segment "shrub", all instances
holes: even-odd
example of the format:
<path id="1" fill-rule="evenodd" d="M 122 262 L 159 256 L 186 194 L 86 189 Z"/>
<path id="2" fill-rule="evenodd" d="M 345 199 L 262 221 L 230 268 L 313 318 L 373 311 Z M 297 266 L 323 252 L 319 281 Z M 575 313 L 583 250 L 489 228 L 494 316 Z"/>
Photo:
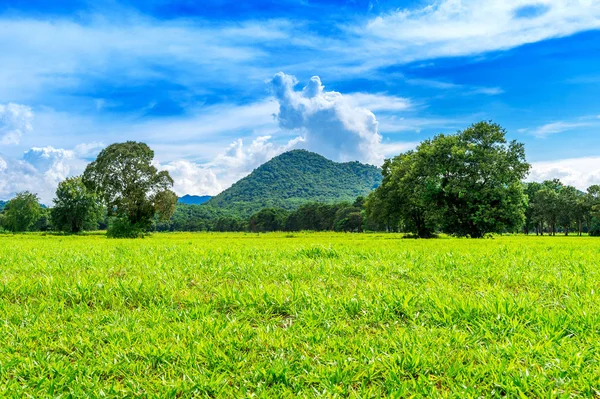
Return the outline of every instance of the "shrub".
<path id="1" fill-rule="evenodd" d="M 112 238 L 138 238 L 143 237 L 147 234 L 147 230 L 144 226 L 140 225 L 133 225 L 127 218 L 121 217 L 113 217 L 109 219 L 109 223 L 107 231 L 107 237 Z"/>

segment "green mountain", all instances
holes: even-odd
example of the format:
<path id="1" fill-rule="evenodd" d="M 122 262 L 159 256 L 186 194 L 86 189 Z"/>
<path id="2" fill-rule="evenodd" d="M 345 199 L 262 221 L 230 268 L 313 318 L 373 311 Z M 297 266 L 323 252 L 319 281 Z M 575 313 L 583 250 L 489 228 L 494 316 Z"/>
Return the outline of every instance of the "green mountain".
<path id="1" fill-rule="evenodd" d="M 209 200 L 206 205 L 220 208 L 243 216 L 247 216 L 261 209 L 269 207 L 276 207 L 292 210 L 307 202 L 316 202 L 333 203 L 345 201 L 354 201 L 356 197 L 366 195 L 380 184 L 382 179 L 381 170 L 377 167 L 356 162 L 336 163 L 318 154 L 302 150 L 294 150 L 279 155 L 256 169 L 249 175 L 218 195 Z"/>
<path id="2" fill-rule="evenodd" d="M 185 196 L 178 198 L 178 203 L 182 204 L 193 205 L 199 205 L 204 203 L 211 199 L 211 196 L 207 196 L 187 195 L 183 195 Z"/>
<path id="3" fill-rule="evenodd" d="M 0 213 L 4 208 L 5 206 L 8 201 L 4 201 L 0 200 Z"/>

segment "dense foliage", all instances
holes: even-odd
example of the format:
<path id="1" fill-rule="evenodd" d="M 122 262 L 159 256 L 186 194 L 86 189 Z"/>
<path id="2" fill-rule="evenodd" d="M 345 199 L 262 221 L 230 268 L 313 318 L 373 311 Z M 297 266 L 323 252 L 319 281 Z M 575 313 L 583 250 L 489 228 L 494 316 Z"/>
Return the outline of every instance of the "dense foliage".
<path id="1" fill-rule="evenodd" d="M 95 161 L 88 165 L 83 175 L 83 181 L 87 188 L 101 198 L 111 220 L 108 231 L 109 235 L 117 237 L 134 237 L 144 233 L 151 227 L 156 214 L 160 220 L 167 220 L 174 214 L 177 197 L 171 189 L 174 183 L 167 171 L 158 171 L 152 163 L 154 152 L 144 143 L 129 141 L 125 143 L 113 144 L 102 150 Z"/>
<path id="2" fill-rule="evenodd" d="M 595 228 L 598 224 L 598 217 L 600 213 L 600 185 L 591 185 L 584 194 L 574 187 L 565 185 L 557 179 L 540 183 L 533 182 L 526 185 L 526 190 L 529 200 L 529 206 L 526 213 L 526 221 L 524 227 L 525 234 L 533 231 L 542 235 L 546 232 L 553 235 L 560 230 L 565 234 L 575 230 L 580 236 L 586 228 L 591 234 L 595 236 Z"/>
<path id="3" fill-rule="evenodd" d="M 517 230 L 522 225 L 527 202 L 521 181 L 528 173 L 529 165 L 525 160 L 524 145 L 514 142 L 507 142 L 504 129 L 495 123 L 479 122 L 454 135 L 439 135 L 420 144 L 415 151 L 410 151 L 385 162 L 383 169 L 383 184 L 371 194 L 369 202 L 369 215 L 384 224 L 392 223 L 406 231 L 415 233 L 421 237 L 430 237 L 437 228 L 446 233 L 477 238 L 486 234 Z"/>
<path id="4" fill-rule="evenodd" d="M 54 202 L 54 206 L 51 210 L 52 225 L 58 230 L 69 233 L 78 233 L 87 230 L 96 230 L 103 215 L 103 209 L 94 193 L 89 191 L 83 183 L 81 177 L 72 177 L 65 180 L 58 185 Z"/>
<path id="5" fill-rule="evenodd" d="M 23 232 L 33 230 L 40 230 L 41 226 L 36 229 L 35 226 L 42 216 L 45 216 L 45 211 L 41 206 L 37 195 L 26 191 L 17 194 L 15 198 L 11 199 L 4 207 L 2 221 L 2 227 L 13 232 Z"/>
<path id="6" fill-rule="evenodd" d="M 165 221 L 155 220 L 156 231 L 218 231 L 216 226 L 220 219 L 234 219 L 239 220 L 235 216 L 226 214 L 223 210 L 203 205 L 194 205 L 178 204 L 172 217 Z M 245 230 L 245 227 L 235 231 Z"/>
<path id="7" fill-rule="evenodd" d="M 247 217 L 264 208 L 281 208 L 287 210 L 293 210 L 308 202 L 336 203 L 346 201 L 352 201 L 359 196 L 366 195 L 380 184 L 382 178 L 380 169 L 374 166 L 362 164 L 358 162 L 338 163 L 329 160 L 317 154 L 302 150 L 295 150 L 281 154 L 259 167 L 250 174 L 207 202 L 207 205 L 215 207 L 243 217 Z"/>

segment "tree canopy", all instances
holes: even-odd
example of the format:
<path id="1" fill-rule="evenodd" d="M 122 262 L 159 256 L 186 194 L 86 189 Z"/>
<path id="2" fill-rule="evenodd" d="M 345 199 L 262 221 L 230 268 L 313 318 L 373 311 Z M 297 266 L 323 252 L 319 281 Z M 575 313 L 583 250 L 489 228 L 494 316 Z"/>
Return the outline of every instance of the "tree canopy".
<path id="1" fill-rule="evenodd" d="M 527 175 L 530 166 L 525 160 L 524 146 L 514 141 L 507 142 L 504 129 L 497 124 L 489 122 L 479 122 L 454 135 L 438 135 L 421 143 L 415 151 L 410 151 L 385 162 L 383 170 L 384 179 L 382 185 L 372 193 L 368 201 L 369 210 L 368 214 L 396 226 L 400 225 L 403 230 L 415 233 L 422 237 L 429 237 L 436 228 L 448 233 L 460 236 L 481 237 L 487 233 L 500 232 L 519 228 L 524 220 L 527 201 L 521 181 Z"/>
<path id="2" fill-rule="evenodd" d="M 19 193 L 5 205 L 3 212 L 4 216 L 3 220 L 4 228 L 13 232 L 23 232 L 31 230 L 42 215 L 42 209 L 37 195 L 27 191 Z"/>
<path id="3" fill-rule="evenodd" d="M 61 182 L 58 186 L 54 202 L 54 206 L 51 211 L 52 224 L 58 230 L 71 233 L 78 233 L 85 230 L 95 230 L 102 216 L 102 208 L 95 193 L 89 191 L 83 183 L 81 177 L 71 177 Z"/>
<path id="4" fill-rule="evenodd" d="M 173 185 L 173 180 L 166 171 L 159 171 L 152 163 L 154 152 L 144 143 L 129 141 L 125 143 L 112 144 L 101 151 L 96 160 L 88 165 L 83 175 L 83 182 L 90 191 L 98 195 L 106 208 L 108 216 L 113 217 L 114 226 L 113 235 L 124 236 L 135 236 L 143 233 L 151 227 L 155 215 L 162 220 L 168 220 L 174 213 L 177 197 L 171 189 Z"/>

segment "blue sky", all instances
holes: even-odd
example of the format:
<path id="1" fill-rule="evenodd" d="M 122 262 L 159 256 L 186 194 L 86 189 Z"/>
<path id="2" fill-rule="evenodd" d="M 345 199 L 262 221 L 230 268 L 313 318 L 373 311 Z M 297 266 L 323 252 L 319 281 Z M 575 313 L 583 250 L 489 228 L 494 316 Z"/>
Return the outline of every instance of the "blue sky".
<path id="1" fill-rule="evenodd" d="M 36 192 L 49 204 L 58 181 L 80 172 L 106 144 L 128 140 L 145 141 L 155 150 L 157 165 L 173 175 L 177 194 L 216 194 L 278 153 L 294 148 L 307 148 L 339 161 L 356 160 L 377 164 L 435 134 L 455 132 L 478 120 L 493 120 L 506 128 L 509 138 L 524 142 L 532 167 L 531 180 L 557 177 L 582 189 L 600 181 L 600 107 L 597 100 L 600 87 L 600 2 L 589 0 L 516 0 L 336 1 L 282 0 L 248 2 L 223 0 L 76 1 L 4 0 L 0 5 L 0 200 L 26 189 Z"/>

